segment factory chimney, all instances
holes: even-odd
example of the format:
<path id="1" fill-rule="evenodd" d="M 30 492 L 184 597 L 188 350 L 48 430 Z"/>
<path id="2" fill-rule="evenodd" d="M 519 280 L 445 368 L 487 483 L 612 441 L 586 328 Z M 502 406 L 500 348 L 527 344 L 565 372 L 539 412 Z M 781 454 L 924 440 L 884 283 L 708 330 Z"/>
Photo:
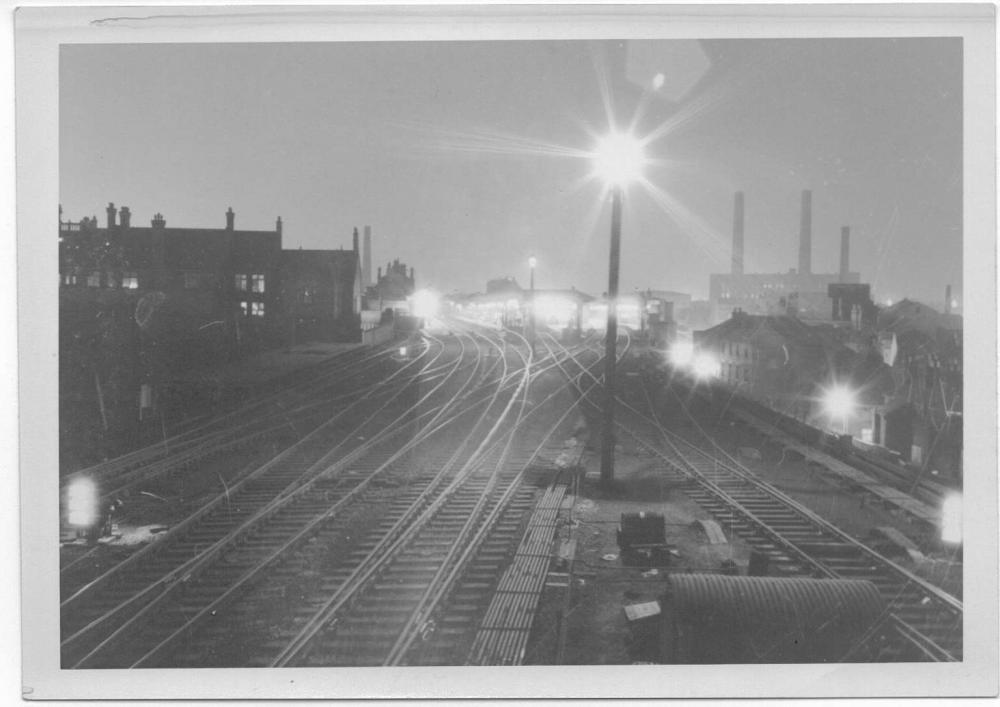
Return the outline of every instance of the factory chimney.
<path id="1" fill-rule="evenodd" d="M 951 305 L 952 295 L 951 286 L 950 284 L 946 286 L 945 295 L 945 301 L 944 314 L 951 314 Z"/>
<path id="2" fill-rule="evenodd" d="M 744 272 L 744 192 L 739 191 L 735 193 L 733 223 L 732 260 L 732 275 L 742 275 Z"/>
<path id="3" fill-rule="evenodd" d="M 353 227 L 352 244 L 352 248 L 355 254 L 359 254 L 359 235 L 357 227 Z"/>
<path id="4" fill-rule="evenodd" d="M 112 228 L 116 226 L 116 220 L 117 210 L 114 205 L 114 203 L 109 203 L 106 209 L 107 217 L 107 227 L 108 229 Z"/>
<path id="5" fill-rule="evenodd" d="M 234 221 L 235 215 L 230 205 L 227 210 L 226 215 L 226 230 L 230 231 L 234 230 Z"/>
<path id="6" fill-rule="evenodd" d="M 849 268 L 849 251 L 850 227 L 844 225 L 841 229 L 840 263 L 839 280 L 842 283 L 846 283 L 848 278 Z"/>
<path id="7" fill-rule="evenodd" d="M 371 253 L 371 229 L 370 225 L 364 225 L 362 265 L 362 286 L 366 287 L 372 284 L 371 277 L 372 262 Z"/>
<path id="8" fill-rule="evenodd" d="M 802 197 L 800 231 L 799 258 L 799 264 L 798 273 L 806 275 L 811 273 L 811 227 L 812 223 L 811 214 L 811 190 L 802 190 Z"/>

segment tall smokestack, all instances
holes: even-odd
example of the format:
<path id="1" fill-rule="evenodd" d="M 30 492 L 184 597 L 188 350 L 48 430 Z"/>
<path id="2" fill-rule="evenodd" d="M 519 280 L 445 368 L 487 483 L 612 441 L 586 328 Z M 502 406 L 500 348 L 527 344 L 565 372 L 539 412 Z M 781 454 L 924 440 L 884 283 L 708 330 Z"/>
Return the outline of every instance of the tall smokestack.
<path id="1" fill-rule="evenodd" d="M 372 269 L 371 246 L 371 229 L 370 225 L 364 225 L 363 245 L 362 268 L 362 284 L 366 287 L 372 284 Z"/>
<path id="2" fill-rule="evenodd" d="M 952 290 L 950 284 L 946 286 L 945 295 L 945 301 L 944 314 L 951 314 Z"/>
<path id="3" fill-rule="evenodd" d="M 741 276 L 744 272 L 744 192 L 739 191 L 735 193 L 733 220 L 732 265 L 732 274 Z"/>
<path id="4" fill-rule="evenodd" d="M 798 270 L 800 274 L 811 274 L 811 190 L 803 190 L 802 197 L 800 231 L 799 258 L 799 266 Z"/>
<path id="5" fill-rule="evenodd" d="M 352 249 L 355 253 L 360 255 L 359 250 L 360 252 L 359 241 L 359 236 L 358 229 L 354 226 L 352 237 Z"/>
<path id="6" fill-rule="evenodd" d="M 839 280 L 842 284 L 847 282 L 849 270 L 849 251 L 850 227 L 844 225 L 841 230 L 840 263 Z"/>

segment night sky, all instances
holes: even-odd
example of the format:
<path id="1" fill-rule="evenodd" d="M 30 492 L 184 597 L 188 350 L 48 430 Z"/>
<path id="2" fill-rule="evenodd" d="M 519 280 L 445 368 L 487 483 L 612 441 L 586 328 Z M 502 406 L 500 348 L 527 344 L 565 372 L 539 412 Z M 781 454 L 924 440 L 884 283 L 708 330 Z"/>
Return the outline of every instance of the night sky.
<path id="1" fill-rule="evenodd" d="M 784 272 L 797 266 L 800 191 L 813 190 L 813 272 L 837 272 L 840 226 L 852 227 L 852 265 L 880 300 L 909 296 L 940 308 L 947 283 L 962 297 L 962 45 L 960 39 L 886 39 L 712 40 L 699 43 L 544 41 L 270 44 L 64 45 L 60 54 L 60 198 L 66 219 L 97 215 L 103 225 L 106 202 L 130 206 L 134 225 L 146 225 L 158 210 L 172 227 L 223 227 L 228 205 L 236 212 L 236 228 L 271 229 L 281 214 L 286 248 L 350 247 L 352 227 L 373 226 L 373 268 L 397 257 L 416 269 L 418 285 L 449 291 L 482 291 L 492 277 L 513 276 L 526 285 L 529 254 L 538 257 L 537 287 L 577 288 L 597 295 L 606 289 L 610 206 L 582 153 L 608 128 L 602 81 L 619 124 L 628 124 L 641 106 L 634 133 L 643 137 L 665 122 L 669 129 L 647 146 L 646 176 L 661 197 L 638 185 L 630 188 L 625 203 L 621 289 L 673 289 L 707 297 L 709 272 L 729 272 L 733 191 L 746 192 L 746 272 Z M 694 85 L 683 95 L 669 94 L 676 83 Z M 663 88 L 652 90 L 655 74 L 664 73 Z"/>

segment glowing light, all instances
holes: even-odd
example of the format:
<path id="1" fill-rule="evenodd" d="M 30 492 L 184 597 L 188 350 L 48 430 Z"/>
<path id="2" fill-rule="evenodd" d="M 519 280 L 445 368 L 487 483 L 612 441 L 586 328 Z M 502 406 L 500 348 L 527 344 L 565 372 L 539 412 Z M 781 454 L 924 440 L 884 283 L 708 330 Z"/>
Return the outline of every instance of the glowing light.
<path id="1" fill-rule="evenodd" d="M 960 305 L 959 304 L 957 299 L 953 299 L 951 302 L 951 306 L 952 308 L 956 308 Z"/>
<path id="2" fill-rule="evenodd" d="M 693 343 L 689 341 L 677 341 L 672 344 L 668 351 L 668 358 L 673 366 L 682 367 L 688 366 L 692 362 L 694 355 Z"/>
<path id="3" fill-rule="evenodd" d="M 537 265 L 537 261 L 536 257 L 532 256 L 529 259 L 528 263 L 530 268 L 534 269 Z"/>
<path id="4" fill-rule="evenodd" d="M 856 406 L 856 397 L 854 392 L 843 386 L 834 386 L 825 392 L 823 400 L 824 407 L 829 414 L 834 417 L 844 419 L 851 414 Z"/>
<path id="5" fill-rule="evenodd" d="M 605 181 L 610 186 L 623 187 L 631 182 L 639 180 L 642 175 L 642 168 L 646 161 L 641 141 L 626 133 L 611 133 L 599 142 L 592 156 L 595 174 Z"/>
<path id="6" fill-rule="evenodd" d="M 719 377 L 721 370 L 720 362 L 715 356 L 709 353 L 703 352 L 696 355 L 693 360 L 693 370 L 696 377 L 703 380 Z"/>
<path id="7" fill-rule="evenodd" d="M 67 500 L 68 520 L 70 525 L 81 527 L 90 527 L 98 520 L 98 497 L 96 485 L 91 479 L 82 478 L 72 482 L 69 488 Z"/>
<path id="8" fill-rule="evenodd" d="M 962 495 L 959 493 L 952 493 L 945 498 L 942 505 L 942 513 L 941 538 L 942 542 L 953 544 L 958 544 L 962 543 L 963 531 L 962 506 L 963 506 Z"/>
<path id="9" fill-rule="evenodd" d="M 662 73 L 658 73 L 653 77 L 652 83 L 654 90 L 659 90 L 664 85 L 665 79 L 665 75 Z"/>
<path id="10" fill-rule="evenodd" d="M 893 304 L 893 300 L 890 298 L 886 300 L 886 304 L 891 307 Z"/>
<path id="11" fill-rule="evenodd" d="M 440 299 L 437 294 L 428 290 L 419 290 L 412 296 L 411 305 L 414 316 L 426 318 L 435 316 L 438 312 L 440 305 Z"/>
<path id="12" fill-rule="evenodd" d="M 404 346 L 399 348 L 399 356 L 404 358 L 407 356 L 408 350 L 406 346 Z"/>
<path id="13" fill-rule="evenodd" d="M 540 323 L 559 329 L 566 327 L 571 322 L 575 320 L 577 306 L 575 300 L 568 297 L 563 297 L 555 295 L 541 295 L 536 298 L 535 305 L 536 315 Z"/>

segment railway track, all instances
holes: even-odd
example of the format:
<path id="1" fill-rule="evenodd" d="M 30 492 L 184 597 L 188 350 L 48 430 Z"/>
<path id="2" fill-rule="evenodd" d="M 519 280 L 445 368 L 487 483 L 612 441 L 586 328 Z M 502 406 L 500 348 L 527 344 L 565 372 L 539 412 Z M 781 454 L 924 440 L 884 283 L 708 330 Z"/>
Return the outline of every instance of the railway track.
<path id="1" fill-rule="evenodd" d="M 173 530 L 172 542 L 158 541 L 110 573 L 73 594 L 63 605 L 63 666 L 68 667 L 147 667 L 159 665 L 242 665 L 266 663 L 268 640 L 232 641 L 247 624 L 248 607 L 275 593 L 294 604 L 293 619 L 309 608 L 306 594 L 288 599 L 288 585 L 302 576 L 302 561 L 314 547 L 335 548 L 336 565 L 312 576 L 310 587 L 325 598 L 333 586 L 348 586 L 352 575 L 376 561 L 378 576 L 394 577 L 406 563 L 391 568 L 379 548 L 394 547 L 424 528 L 423 540 L 437 535 L 455 544 L 455 521 L 465 516 L 465 524 L 489 520 L 473 538 L 494 554 L 520 520 L 533 492 L 516 483 L 522 463 L 512 464 L 519 472 L 486 473 L 499 442 L 486 446 L 491 437 L 503 438 L 502 425 L 511 425 L 508 413 L 527 386 L 513 382 L 531 371 L 497 371 L 507 360 L 502 343 L 488 342 L 502 354 L 494 358 L 484 356 L 480 337 L 473 366 L 462 366 L 460 354 L 453 367 L 465 374 L 450 384 L 448 398 L 433 406 L 424 395 L 424 412 L 412 407 L 387 434 L 358 446 L 364 453 L 353 454 L 336 447 L 303 470 L 302 462 L 285 474 L 272 474 L 266 486 L 235 489 L 258 506 L 238 519 L 204 510 Z M 481 437 L 470 430 L 488 422 L 495 428 L 475 450 L 459 448 L 447 459 L 417 451 L 438 436 L 460 434 L 469 440 Z M 403 661 L 412 643 L 422 644 L 429 623 L 415 619 L 404 622 L 400 646 L 390 646 Z M 452 547 L 450 568 L 482 568 L 491 552 L 463 554 Z M 443 602 L 444 595 L 431 591 L 416 606 L 428 615 Z M 323 451 L 322 432 L 316 431 L 317 450 L 295 446 L 308 459 Z M 459 586 L 458 575 L 437 579 L 437 588 Z M 370 583 L 360 583 L 349 594 L 362 597 Z M 252 655 L 245 646 L 262 646 L 266 654 Z M 495 409 L 506 398 L 504 415 Z M 224 512 L 232 514 L 232 495 Z"/>
<path id="2" fill-rule="evenodd" d="M 661 461 L 664 472 L 682 485 L 685 493 L 716 518 L 720 525 L 767 559 L 773 575 L 865 579 L 876 585 L 887 607 L 881 621 L 872 628 L 865 645 L 843 659 L 867 661 L 960 661 L 962 657 L 962 602 L 870 548 L 760 478 L 722 450 L 699 425 L 688 409 L 680 407 L 688 425 L 667 424 L 660 418 L 645 389 L 641 386 L 618 398 L 617 430 Z"/>
<path id="3" fill-rule="evenodd" d="M 338 409 L 355 402 L 381 382 L 387 391 L 395 379 L 413 375 L 429 375 L 417 366 L 423 357 L 434 355 L 429 345 L 424 347 L 420 355 L 403 367 L 391 365 L 390 356 L 395 349 L 385 347 L 364 355 L 353 351 L 334 359 L 335 363 L 317 367 L 315 380 L 301 382 L 286 389 L 263 395 L 236 409 L 158 443 L 97 465 L 64 475 L 60 485 L 65 490 L 75 479 L 88 478 L 98 485 L 102 499 L 113 498 L 165 477 L 190 471 L 209 460 L 263 442 L 289 437 L 298 438 L 309 432 Z"/>
<path id="4" fill-rule="evenodd" d="M 461 395 L 479 372 L 483 357 L 477 355 L 471 370 L 463 365 L 461 350 L 451 363 L 452 373 L 424 391 L 413 381 L 393 395 L 394 406 L 383 400 L 375 410 L 369 410 L 359 423 L 336 416 L 297 444 L 254 471 L 170 530 L 165 536 L 74 591 L 66 591 L 62 606 L 63 652 L 64 664 L 85 665 L 167 597 L 178 592 L 201 572 L 226 555 L 235 546 L 256 536 L 263 527 L 288 527 L 283 516 L 328 510 L 330 494 L 343 492 L 343 486 L 367 481 L 348 467 L 364 457 L 389 456 L 407 447 L 396 438 L 409 434 L 411 444 L 419 440 L 420 425 L 432 425 L 453 399 Z M 457 383 L 453 381 L 461 368 L 466 372 Z M 451 390 L 443 389 L 451 381 Z"/>

